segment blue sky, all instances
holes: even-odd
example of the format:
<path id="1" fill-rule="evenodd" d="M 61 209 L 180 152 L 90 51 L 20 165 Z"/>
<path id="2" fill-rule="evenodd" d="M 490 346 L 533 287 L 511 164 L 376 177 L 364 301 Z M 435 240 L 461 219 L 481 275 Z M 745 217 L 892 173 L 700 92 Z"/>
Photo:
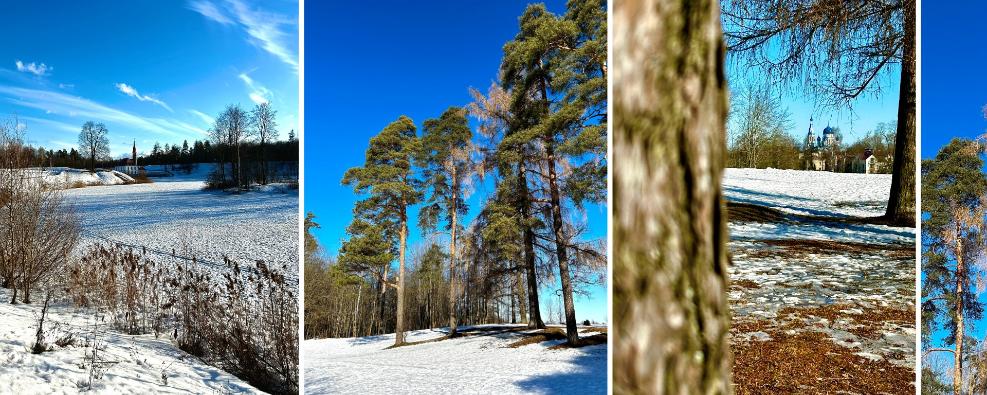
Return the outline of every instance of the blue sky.
<path id="1" fill-rule="evenodd" d="M 327 1 L 306 3 L 306 20 L 323 22 L 306 24 L 305 124 L 305 210 L 314 212 L 322 228 L 314 233 L 330 255 L 334 255 L 345 238 L 345 228 L 351 220 L 353 203 L 359 198 L 352 190 L 339 184 L 347 168 L 362 165 L 369 138 L 403 114 L 412 118 L 419 127 L 425 119 L 437 117 L 450 105 L 464 106 L 470 102 L 469 87 L 485 91 L 496 79 L 504 44 L 516 35 L 519 17 L 528 3 L 520 1 L 484 2 L 422 2 L 385 1 L 372 8 L 359 2 Z M 590 298 L 576 298 L 577 318 L 605 321 L 607 316 L 606 285 L 591 287 Z M 603 238 L 606 234 L 606 205 L 595 205 L 586 209 L 586 219 L 591 224 L 590 237 Z M 474 218 L 479 206 L 478 198 L 491 192 L 489 186 L 479 185 L 474 194 L 468 219 Z M 542 290 L 543 318 L 548 319 L 547 306 L 556 286 Z M 547 1 L 549 11 L 560 14 L 565 11 L 564 1 Z M 422 242 L 421 232 L 412 226 L 410 244 Z"/>
<path id="2" fill-rule="evenodd" d="M 975 138 L 987 132 L 987 124 L 982 109 L 987 103 L 987 75 L 982 67 L 987 61 L 987 53 L 979 49 L 987 35 L 987 27 L 981 17 L 987 13 L 987 4 L 979 2 L 966 2 L 945 7 L 933 2 L 924 2 L 922 8 L 921 51 L 921 109 L 921 158 L 932 159 L 953 137 Z M 987 327 L 983 319 L 973 322 L 967 321 L 967 334 L 982 342 L 987 334 Z M 945 369 L 952 369 L 952 354 L 939 353 L 935 358 L 940 358 L 944 361 L 940 366 Z M 946 335 L 945 331 L 937 331 L 932 335 L 935 346 L 941 345 L 941 339 Z M 987 293 L 981 293 L 979 300 L 987 304 Z M 950 382 L 950 374 L 943 378 Z"/>
<path id="3" fill-rule="evenodd" d="M 12 2 L 3 6 L 9 17 L 0 27 L 0 35 L 8 38 L 0 48 L 0 116 L 16 116 L 27 129 L 28 142 L 52 149 L 77 147 L 78 133 L 86 120 L 106 123 L 113 157 L 129 153 L 134 139 L 140 152 L 149 152 L 154 142 L 179 144 L 184 140 L 205 139 L 213 118 L 229 103 L 252 107 L 256 102 L 267 101 L 277 110 L 282 140 L 290 129 L 298 129 L 298 1 L 279 0 L 260 2 L 228 0 L 85 2 L 66 0 L 43 2 Z"/>
<path id="4" fill-rule="evenodd" d="M 773 92 L 780 96 L 782 107 L 789 110 L 792 128 L 788 132 L 802 141 L 808 132 L 810 117 L 814 118 L 813 129 L 817 137 L 827 125 L 839 128 L 843 135 L 844 143 L 850 144 L 874 130 L 878 124 L 895 121 L 897 116 L 900 76 L 900 65 L 895 64 L 883 71 L 872 83 L 867 92 L 858 97 L 847 106 L 834 107 L 827 105 L 827 98 L 810 93 L 799 85 L 785 87 L 776 85 Z M 747 67 L 741 60 L 728 56 L 727 74 L 732 95 L 740 95 L 749 86 L 759 87 L 765 84 L 764 79 L 771 79 L 762 70 Z M 740 117 L 731 117 L 731 130 L 735 130 Z M 731 97 L 731 102 L 738 100 Z"/>

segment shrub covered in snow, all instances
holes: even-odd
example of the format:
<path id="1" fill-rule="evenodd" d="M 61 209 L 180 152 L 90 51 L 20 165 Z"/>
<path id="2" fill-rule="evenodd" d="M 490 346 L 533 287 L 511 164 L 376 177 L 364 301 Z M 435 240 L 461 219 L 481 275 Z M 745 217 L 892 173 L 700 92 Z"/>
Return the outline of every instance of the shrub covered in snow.
<path id="1" fill-rule="evenodd" d="M 182 263 L 161 263 L 149 258 L 146 253 L 113 245 L 95 245 L 69 270 L 68 293 L 77 304 L 97 307 L 108 312 L 113 325 L 132 334 L 147 333 L 170 333 L 179 348 L 229 372 L 268 392 L 279 393 L 298 393 L 297 297 L 283 273 L 287 268 L 271 269 L 262 260 L 245 267 L 234 261 L 225 258 L 222 278 L 216 279 L 194 259 L 174 258 Z"/>

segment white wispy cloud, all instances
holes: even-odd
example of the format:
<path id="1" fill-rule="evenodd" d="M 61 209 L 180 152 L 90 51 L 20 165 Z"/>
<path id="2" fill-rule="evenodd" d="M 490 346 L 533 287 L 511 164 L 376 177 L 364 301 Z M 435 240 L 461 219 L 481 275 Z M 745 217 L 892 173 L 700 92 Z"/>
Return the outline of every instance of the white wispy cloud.
<path id="1" fill-rule="evenodd" d="M 239 77 L 251 91 L 249 94 L 250 99 L 256 104 L 261 104 L 270 102 L 272 94 L 270 90 L 255 81 L 246 73 L 240 73 Z"/>
<path id="2" fill-rule="evenodd" d="M 191 0 L 188 8 L 197 12 L 211 20 L 224 25 L 238 25 L 249 35 L 248 42 L 268 52 L 298 71 L 297 38 L 298 24 L 297 19 L 251 7 L 241 0 Z"/>
<path id="3" fill-rule="evenodd" d="M 97 120 L 124 126 L 135 131 L 147 132 L 172 137 L 186 137 L 190 135 L 208 135 L 204 129 L 184 122 L 173 119 L 138 116 L 128 112 L 120 110 L 80 97 L 70 95 L 56 91 L 13 87 L 0 85 L 0 95 L 5 96 L 6 101 L 18 106 L 40 110 L 47 113 L 79 119 L 79 126 L 86 120 Z"/>
<path id="4" fill-rule="evenodd" d="M 198 117 L 206 124 L 210 126 L 214 125 L 215 119 L 210 116 L 200 111 L 192 109 L 189 109 L 188 112 Z"/>
<path id="5" fill-rule="evenodd" d="M 193 1 L 189 3 L 189 8 L 214 21 L 225 25 L 229 25 L 235 23 L 231 19 L 224 14 L 216 5 L 209 1 Z"/>
<path id="6" fill-rule="evenodd" d="M 166 103 L 160 100 L 150 96 L 140 94 L 137 89 L 125 83 L 118 83 L 114 85 L 123 93 L 129 96 L 136 98 L 141 101 L 145 101 L 153 103 L 161 106 L 170 112 L 174 111 Z"/>
<path id="7" fill-rule="evenodd" d="M 37 76 L 43 76 L 47 74 L 49 70 L 53 70 L 55 68 L 50 67 L 43 63 L 37 63 L 33 62 L 29 63 L 25 63 L 20 60 L 16 60 L 15 64 L 18 71 L 25 72 L 33 74 Z"/>
<path id="8" fill-rule="evenodd" d="M 81 125 L 76 125 L 72 124 L 49 119 L 38 118 L 32 117 L 20 116 L 17 118 L 26 122 L 27 124 L 28 130 L 56 130 L 71 133 L 78 133 L 81 129 Z"/>

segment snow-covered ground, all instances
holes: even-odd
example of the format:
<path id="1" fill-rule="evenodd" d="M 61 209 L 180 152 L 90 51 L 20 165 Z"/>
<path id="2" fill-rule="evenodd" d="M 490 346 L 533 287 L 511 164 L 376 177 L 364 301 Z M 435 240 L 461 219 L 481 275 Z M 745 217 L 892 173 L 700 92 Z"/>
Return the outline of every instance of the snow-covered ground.
<path id="1" fill-rule="evenodd" d="M 838 344 L 855 349 L 869 358 L 885 359 L 901 366 L 914 366 L 915 329 L 914 320 L 889 322 L 867 317 L 866 313 L 893 314 L 898 317 L 905 316 L 914 303 L 915 287 L 915 229 L 841 221 L 848 217 L 876 217 L 884 214 L 890 186 L 891 175 L 876 175 L 766 169 L 727 169 L 724 181 L 725 195 L 729 202 L 757 205 L 780 211 L 785 215 L 777 221 L 734 218 L 729 224 L 731 241 L 729 245 L 732 259 L 730 300 L 735 324 L 767 320 L 777 327 L 783 326 L 785 320 L 796 320 L 794 326 L 826 333 Z M 820 308 L 838 305 L 837 320 L 820 319 Z M 741 333 L 737 339 L 767 339 L 766 333 Z M 862 333 L 865 325 L 877 332 L 870 337 L 855 336 L 853 332 Z M 830 222 L 819 217 L 838 218 Z M 786 308 L 804 309 L 804 313 Z M 742 208 L 730 208 L 738 213 Z"/>
<path id="2" fill-rule="evenodd" d="M 27 176 L 41 181 L 46 185 L 61 189 L 95 186 L 119 185 L 133 183 L 135 180 L 128 175 L 114 170 L 99 170 L 92 172 L 87 170 L 64 167 L 47 167 L 45 168 L 33 168 L 27 169 Z"/>
<path id="3" fill-rule="evenodd" d="M 53 346 L 53 350 L 34 355 L 28 351 L 33 343 L 41 310 L 40 305 L 9 304 L 10 293 L 0 287 L 0 394 L 73 394 L 91 390 L 88 386 L 90 371 L 86 356 L 93 349 L 85 344 L 92 341 L 96 316 L 92 311 L 74 308 L 61 304 L 49 308 L 45 329 L 55 338 L 71 332 L 76 339 L 76 345 L 64 347 Z M 101 378 L 93 380 L 92 392 L 120 394 L 259 393 L 252 386 L 217 368 L 208 365 L 173 346 L 167 334 L 158 339 L 151 335 L 130 336 L 107 330 L 105 322 L 95 331 L 100 348 L 97 354 L 99 360 L 116 362 L 104 370 Z"/>
<path id="4" fill-rule="evenodd" d="M 147 250 L 148 257 L 160 263 L 177 262 L 170 254 L 193 257 L 204 267 L 215 270 L 227 270 L 223 262 L 223 256 L 240 261 L 242 267 L 252 267 L 255 260 L 263 260 L 272 268 L 288 267 L 286 275 L 289 283 L 298 284 L 298 190 L 287 186 L 272 186 L 237 195 L 203 189 L 211 165 L 195 166 L 191 173 L 152 179 L 154 183 L 98 186 L 64 190 L 65 201 L 79 213 L 83 233 L 78 255 L 90 244 L 112 242 Z M 33 341 L 41 308 L 36 295 L 32 304 L 9 305 L 9 291 L 0 288 L 0 393 L 78 393 L 85 387 L 79 383 L 88 381 L 89 373 L 83 366 L 86 339 L 91 337 L 97 314 L 93 310 L 73 308 L 62 297 L 50 312 L 48 327 L 58 326 L 57 336 L 71 331 L 79 340 L 79 346 L 61 347 L 38 355 L 29 353 L 28 348 Z M 178 349 L 167 333 L 157 340 L 151 335 L 134 336 L 121 334 L 103 322 L 99 339 L 106 344 L 98 353 L 110 361 L 116 361 L 93 386 L 97 393 L 253 393 L 259 392 L 247 383 Z"/>
<path id="5" fill-rule="evenodd" d="M 607 388 L 607 345 L 596 345 L 573 349 L 551 350 L 547 348 L 565 341 L 549 341 L 512 348 L 507 345 L 523 338 L 522 331 L 491 330 L 480 334 L 389 349 L 394 343 L 394 334 L 353 338 L 305 340 L 302 344 L 303 370 L 306 394 L 561 394 L 565 393 L 604 394 Z M 442 329 L 407 332 L 409 342 L 436 339 L 446 335 Z M 592 334 L 581 332 L 581 337 Z"/>
<path id="6" fill-rule="evenodd" d="M 239 194 L 203 190 L 211 165 L 197 165 L 189 175 L 177 173 L 175 177 L 152 178 L 153 183 L 72 189 L 65 192 L 66 199 L 79 213 L 83 227 L 83 245 L 95 242 L 119 242 L 139 248 L 145 247 L 160 259 L 174 252 L 182 256 L 195 256 L 201 263 L 222 266 L 224 255 L 247 265 L 261 259 L 276 269 L 285 266 L 293 270 L 286 275 L 297 280 L 298 244 L 298 190 L 283 186 L 273 186 Z"/>
<path id="7" fill-rule="evenodd" d="M 878 216 L 884 214 L 891 183 L 891 174 L 871 174 L 837 173 L 822 171 L 806 171 L 796 170 L 729 168 L 724 175 L 723 186 L 728 199 L 735 202 L 756 204 L 770 206 L 789 213 L 817 216 L 850 216 L 859 217 Z"/>

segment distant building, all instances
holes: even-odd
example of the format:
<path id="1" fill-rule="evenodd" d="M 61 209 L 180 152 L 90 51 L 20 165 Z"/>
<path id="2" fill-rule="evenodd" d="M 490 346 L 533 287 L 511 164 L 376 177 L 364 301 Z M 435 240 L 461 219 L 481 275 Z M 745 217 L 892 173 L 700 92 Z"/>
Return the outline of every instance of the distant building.
<path id="1" fill-rule="evenodd" d="M 878 164 L 877 158 L 873 153 L 873 149 L 867 147 L 864 152 L 854 157 L 851 163 L 851 172 L 858 173 L 872 174 L 878 172 L 877 168 Z"/>
<path id="2" fill-rule="evenodd" d="M 824 170 L 833 171 L 839 167 L 841 153 L 839 151 L 842 138 L 839 129 L 827 125 L 824 129 L 821 136 L 815 136 L 812 123 L 815 120 L 810 116 L 809 128 L 804 143 L 802 157 L 806 170 Z"/>
<path id="3" fill-rule="evenodd" d="M 809 128 L 804 143 L 803 151 L 800 156 L 804 164 L 804 169 L 809 170 L 863 173 L 869 174 L 878 172 L 880 164 L 871 147 L 856 155 L 842 151 L 842 135 L 838 128 L 827 125 L 824 129 L 821 136 L 816 136 L 813 130 L 813 118 L 810 116 Z"/>

